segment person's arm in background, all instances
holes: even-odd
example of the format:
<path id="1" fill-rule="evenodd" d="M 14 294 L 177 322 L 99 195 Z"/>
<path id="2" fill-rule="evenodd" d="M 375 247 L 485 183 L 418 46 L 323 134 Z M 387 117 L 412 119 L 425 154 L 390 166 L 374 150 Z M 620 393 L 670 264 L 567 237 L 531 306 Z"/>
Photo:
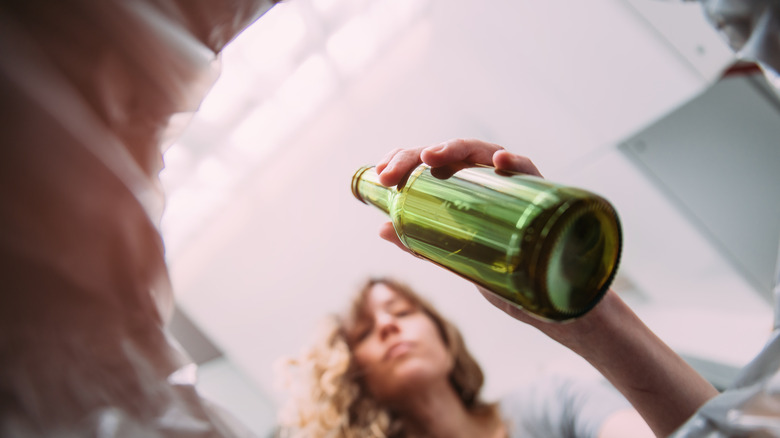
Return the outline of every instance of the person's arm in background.
<path id="1" fill-rule="evenodd" d="M 717 394 L 717 390 L 653 333 L 611 289 L 596 307 L 584 316 L 567 323 L 544 322 L 505 302 L 489 291 L 478 287 L 488 301 L 509 315 L 536 328 L 584 358 L 612 383 L 631 403 L 657 436 L 667 436 L 686 421 L 702 405 Z M 414 167 L 424 162 L 444 175 L 470 164 L 492 165 L 499 169 L 541 176 L 537 168 L 528 158 L 508 152 L 500 146 L 476 140 L 454 140 L 434 146 L 412 149 L 397 149 L 388 154 L 376 167 L 381 182 L 388 187 L 400 183 Z M 639 417 L 629 412 L 606 423 L 601 436 L 607 438 L 613 430 L 628 422 L 637 421 Z M 385 223 L 379 235 L 404 249 L 390 223 Z"/>

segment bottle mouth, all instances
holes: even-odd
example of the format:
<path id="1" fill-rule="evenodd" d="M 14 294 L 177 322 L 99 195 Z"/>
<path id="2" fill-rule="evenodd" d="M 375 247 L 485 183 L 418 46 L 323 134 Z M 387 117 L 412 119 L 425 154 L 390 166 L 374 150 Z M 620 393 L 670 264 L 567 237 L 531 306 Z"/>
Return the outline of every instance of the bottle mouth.
<path id="1" fill-rule="evenodd" d="M 565 318 L 572 318 L 584 314 L 596 305 L 607 291 L 616 273 L 621 253 L 622 237 L 617 214 L 608 202 L 601 200 L 599 202 L 569 206 L 550 231 L 546 243 L 541 250 L 546 256 L 541 259 L 543 264 L 540 270 L 542 287 L 551 306 Z"/>
<path id="2" fill-rule="evenodd" d="M 371 169 L 375 166 L 362 166 L 355 172 L 352 178 L 351 183 L 351 189 L 354 196 L 360 201 L 365 204 L 368 204 L 361 196 L 358 188 L 360 181 L 364 173 Z"/>

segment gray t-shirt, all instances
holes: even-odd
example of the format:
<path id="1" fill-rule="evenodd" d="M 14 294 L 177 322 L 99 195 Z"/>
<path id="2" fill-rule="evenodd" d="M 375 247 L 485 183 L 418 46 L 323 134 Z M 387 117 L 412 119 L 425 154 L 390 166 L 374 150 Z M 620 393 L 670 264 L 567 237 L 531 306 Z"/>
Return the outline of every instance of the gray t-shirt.
<path id="1" fill-rule="evenodd" d="M 500 411 L 509 429 L 509 438 L 596 438 L 601 427 L 606 418 L 617 411 L 631 407 L 628 401 L 612 386 L 606 380 L 585 379 L 559 375 L 551 375 L 520 388 L 506 395 L 499 401 Z"/>

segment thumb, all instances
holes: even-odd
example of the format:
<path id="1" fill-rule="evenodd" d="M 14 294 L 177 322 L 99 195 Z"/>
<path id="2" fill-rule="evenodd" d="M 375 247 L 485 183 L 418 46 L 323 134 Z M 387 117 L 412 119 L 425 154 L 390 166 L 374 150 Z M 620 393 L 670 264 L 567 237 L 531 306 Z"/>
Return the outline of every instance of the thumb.
<path id="1" fill-rule="evenodd" d="M 380 228 L 379 232 L 379 236 L 383 239 L 394 244 L 404 251 L 410 252 L 408 248 L 402 243 L 397 234 L 391 222 L 385 222 Z"/>

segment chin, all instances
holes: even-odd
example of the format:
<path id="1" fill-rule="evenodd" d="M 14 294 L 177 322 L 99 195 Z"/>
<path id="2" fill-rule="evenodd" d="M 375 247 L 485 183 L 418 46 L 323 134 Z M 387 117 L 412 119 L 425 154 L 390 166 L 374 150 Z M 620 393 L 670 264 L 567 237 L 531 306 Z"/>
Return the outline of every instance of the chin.
<path id="1" fill-rule="evenodd" d="M 383 382 L 390 399 L 398 397 L 402 399 L 412 392 L 437 384 L 437 382 L 449 382 L 449 371 L 413 363 L 415 361 L 409 361 L 408 363 L 400 364 L 394 370 L 392 376 L 388 376 Z"/>

